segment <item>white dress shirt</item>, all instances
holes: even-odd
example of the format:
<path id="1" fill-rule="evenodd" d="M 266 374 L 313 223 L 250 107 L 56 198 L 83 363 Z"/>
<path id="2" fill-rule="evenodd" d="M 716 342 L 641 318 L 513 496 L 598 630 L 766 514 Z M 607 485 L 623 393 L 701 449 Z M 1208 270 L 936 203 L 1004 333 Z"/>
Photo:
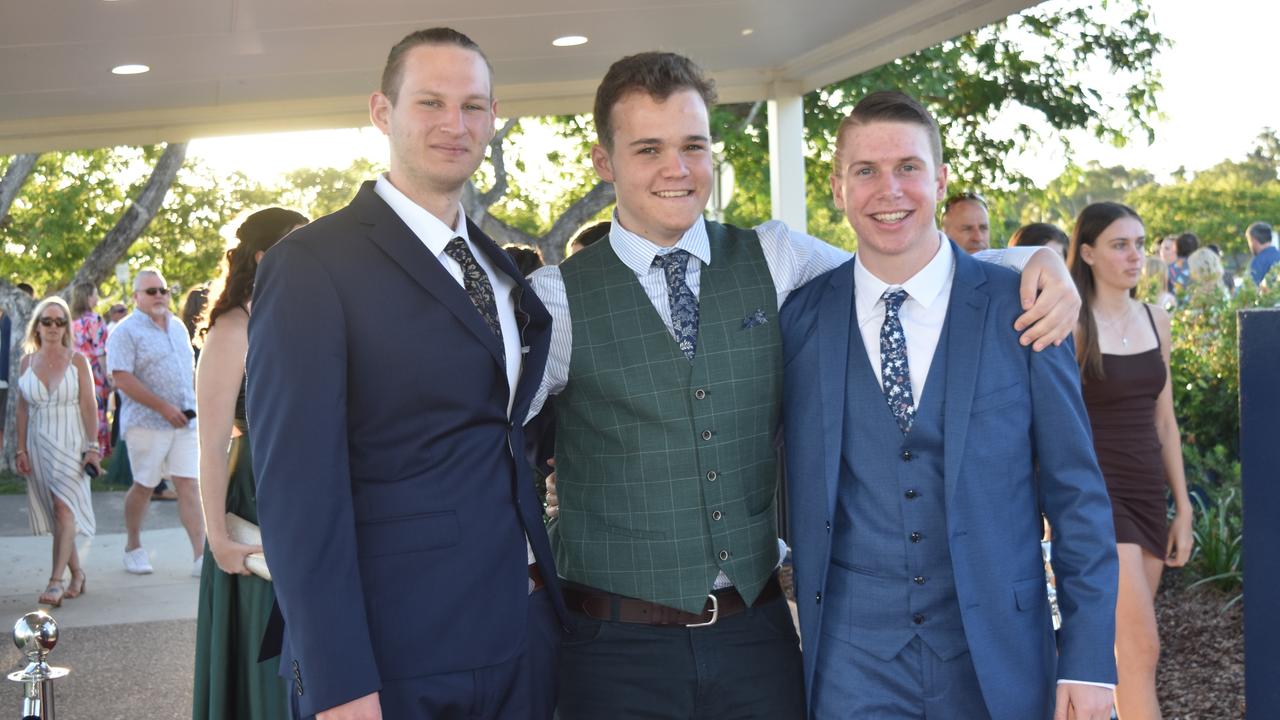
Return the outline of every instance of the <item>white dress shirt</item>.
<path id="1" fill-rule="evenodd" d="M 889 285 L 870 272 L 863 264 L 860 256 L 855 254 L 854 277 L 856 318 L 867 356 L 877 381 L 881 378 L 880 332 L 885 318 L 885 305 L 882 297 L 886 290 L 901 288 L 909 294 L 898 312 L 905 336 L 909 378 L 914 404 L 918 408 L 941 332 L 945 322 L 954 275 L 954 259 L 952 247 L 940 233 L 938 249 L 927 265 L 901 285 Z"/>

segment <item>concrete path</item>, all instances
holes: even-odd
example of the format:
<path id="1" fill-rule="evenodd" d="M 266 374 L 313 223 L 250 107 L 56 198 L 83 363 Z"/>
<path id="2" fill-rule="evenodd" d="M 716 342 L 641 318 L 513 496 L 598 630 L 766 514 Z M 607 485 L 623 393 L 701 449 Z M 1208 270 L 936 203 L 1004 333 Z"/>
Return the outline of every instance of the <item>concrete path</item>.
<path id="1" fill-rule="evenodd" d="M 59 622 L 60 642 L 50 656 L 51 665 L 71 668 L 71 676 L 55 681 L 57 714 L 61 720 L 145 718 L 159 720 L 190 718 L 198 579 L 191 577 L 191 548 L 178 519 L 175 502 L 151 502 L 142 537 L 156 572 L 145 576 L 130 575 L 123 570 L 123 492 L 102 492 L 93 494 L 98 535 L 78 545 L 87 576 L 85 594 L 51 610 L 35 602 L 47 582 L 51 560 L 51 537 L 29 535 L 26 495 L 0 495 L 0 636 L 0 669 L 4 675 L 25 663 L 10 640 L 13 623 L 32 609 L 43 608 Z M 0 679 L 0 717 L 17 717 L 21 707 L 20 685 Z"/>

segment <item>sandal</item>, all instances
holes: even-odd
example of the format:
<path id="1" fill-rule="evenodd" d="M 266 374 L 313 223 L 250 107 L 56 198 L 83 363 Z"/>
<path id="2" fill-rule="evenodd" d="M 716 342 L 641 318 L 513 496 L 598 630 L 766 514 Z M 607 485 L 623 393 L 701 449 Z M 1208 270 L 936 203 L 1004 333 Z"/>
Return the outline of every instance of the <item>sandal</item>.
<path id="1" fill-rule="evenodd" d="M 65 590 L 60 579 L 51 579 L 49 584 L 45 591 L 39 596 L 37 602 L 40 604 L 48 605 L 52 607 L 60 607 L 65 594 Z"/>
<path id="2" fill-rule="evenodd" d="M 86 576 L 83 570 L 72 574 L 71 582 L 67 586 L 62 596 L 66 599 L 73 599 L 85 593 L 86 585 Z"/>

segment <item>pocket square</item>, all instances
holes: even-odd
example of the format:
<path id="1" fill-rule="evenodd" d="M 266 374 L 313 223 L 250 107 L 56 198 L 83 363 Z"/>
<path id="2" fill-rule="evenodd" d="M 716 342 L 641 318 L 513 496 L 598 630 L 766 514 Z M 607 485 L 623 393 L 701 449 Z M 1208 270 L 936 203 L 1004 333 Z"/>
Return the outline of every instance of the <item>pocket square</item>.
<path id="1" fill-rule="evenodd" d="M 757 326 L 767 324 L 769 320 L 762 309 L 756 309 L 753 313 L 744 318 L 742 325 L 742 329 L 750 329 Z"/>

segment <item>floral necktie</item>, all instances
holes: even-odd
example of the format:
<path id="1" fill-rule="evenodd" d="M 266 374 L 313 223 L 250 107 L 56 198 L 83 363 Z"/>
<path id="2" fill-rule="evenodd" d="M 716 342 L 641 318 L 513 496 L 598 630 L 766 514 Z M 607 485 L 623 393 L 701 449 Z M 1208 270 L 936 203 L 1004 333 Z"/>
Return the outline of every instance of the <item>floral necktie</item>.
<path id="1" fill-rule="evenodd" d="M 501 343 L 502 335 L 493 288 L 485 271 L 481 268 L 462 237 L 455 237 L 445 246 L 445 253 L 459 264 L 462 271 L 464 288 L 473 304 L 480 313 L 489 328 Z"/>
<path id="2" fill-rule="evenodd" d="M 692 361 L 695 357 L 699 322 L 699 313 L 698 302 L 684 280 L 690 254 L 684 250 L 676 250 L 668 254 L 655 256 L 651 267 L 661 267 L 664 272 L 668 290 L 672 328 L 674 336 L 682 351 L 688 360 Z"/>
<path id="3" fill-rule="evenodd" d="M 903 434 L 909 433 L 914 419 L 915 411 L 904 333 L 899 314 L 900 309 L 908 294 L 904 289 L 886 290 L 882 297 L 885 307 L 885 316 L 880 335 L 880 351 L 882 387 L 888 405 L 897 420 L 898 425 Z"/>

